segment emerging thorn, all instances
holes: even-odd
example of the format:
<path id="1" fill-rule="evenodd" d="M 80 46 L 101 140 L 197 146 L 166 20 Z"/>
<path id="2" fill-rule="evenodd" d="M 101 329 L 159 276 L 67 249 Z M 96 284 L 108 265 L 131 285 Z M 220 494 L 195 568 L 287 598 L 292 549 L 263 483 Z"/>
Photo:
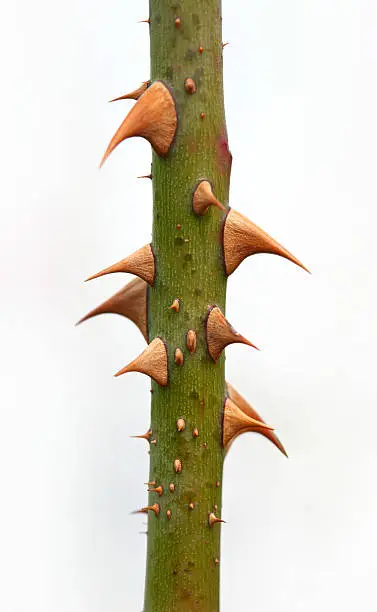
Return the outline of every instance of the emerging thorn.
<path id="1" fill-rule="evenodd" d="M 239 265 L 248 256 L 260 253 L 266 253 L 275 254 L 285 258 L 291 261 L 308 272 L 309 271 L 300 261 L 263 230 L 237 211 L 230 209 L 224 223 L 223 236 L 223 247 L 225 267 L 226 274 L 229 276 Z"/>
<path id="2" fill-rule="evenodd" d="M 288 457 L 287 453 L 283 445 L 274 431 L 264 428 L 265 422 L 256 411 L 234 387 L 229 383 L 227 383 L 227 393 L 230 400 L 245 414 L 255 420 L 261 422 L 264 426 L 256 426 L 252 429 L 247 428 L 241 431 L 230 439 L 226 446 L 226 451 L 227 453 L 232 443 L 239 434 L 250 431 L 260 434 L 269 440 L 287 457 Z"/>
<path id="3" fill-rule="evenodd" d="M 169 486 L 169 490 L 170 492 L 174 492 L 175 488 L 175 487 L 174 483 L 170 483 Z"/>
<path id="4" fill-rule="evenodd" d="M 197 345 L 197 335 L 195 331 L 191 329 L 187 332 L 186 343 L 186 345 L 188 349 L 191 354 L 195 353 Z"/>
<path id="5" fill-rule="evenodd" d="M 166 513 L 168 520 L 170 520 L 172 516 L 172 513 L 170 509 L 168 509 Z"/>
<path id="6" fill-rule="evenodd" d="M 184 362 L 184 357 L 181 349 L 180 348 L 176 348 L 174 356 L 174 360 L 177 366 L 182 366 Z"/>
<path id="7" fill-rule="evenodd" d="M 109 101 L 109 103 L 113 102 L 127 99 L 138 100 L 150 85 L 150 81 L 144 81 L 139 88 L 138 88 L 131 92 L 124 95 L 118 97 Z"/>
<path id="8" fill-rule="evenodd" d="M 174 312 L 178 313 L 180 309 L 180 300 L 177 298 L 175 298 L 173 302 L 169 308 L 169 309 L 174 311 Z"/>
<path id="9" fill-rule="evenodd" d="M 174 469 L 176 473 L 180 473 L 182 470 L 182 464 L 180 460 L 179 459 L 175 459 L 174 464 Z"/>
<path id="10" fill-rule="evenodd" d="M 154 256 L 151 245 L 147 244 L 126 258 L 87 278 L 86 281 L 89 281 L 111 273 L 121 272 L 135 274 L 144 280 L 153 287 L 155 276 L 155 263 Z"/>
<path id="11" fill-rule="evenodd" d="M 129 283 L 109 299 L 96 308 L 91 311 L 76 324 L 77 325 L 85 321 L 98 315 L 107 313 L 118 314 L 131 320 L 140 330 L 146 340 L 148 341 L 147 318 L 147 294 L 148 286 L 146 282 L 140 278 L 136 278 Z"/>
<path id="12" fill-rule="evenodd" d="M 210 307 L 206 322 L 206 334 L 208 351 L 212 359 L 217 362 L 224 348 L 230 344 L 235 343 L 240 343 L 245 344 L 257 349 L 258 348 L 237 332 L 234 329 L 227 320 L 217 305 Z"/>
<path id="13" fill-rule="evenodd" d="M 204 50 L 204 49 L 201 45 L 198 50 L 200 54 L 202 54 Z"/>
<path id="14" fill-rule="evenodd" d="M 193 502 L 190 502 L 188 506 L 190 510 L 194 510 L 194 508 L 195 506 Z"/>
<path id="15" fill-rule="evenodd" d="M 177 126 L 177 113 L 174 99 L 170 91 L 162 81 L 155 81 L 140 97 L 130 111 L 110 142 L 101 162 L 100 167 L 113 150 L 125 139 L 137 136 L 144 138 L 149 141 L 156 153 L 162 157 L 166 157 L 174 138 Z"/>
<path id="16" fill-rule="evenodd" d="M 161 386 L 167 386 L 168 382 L 168 363 L 167 350 L 165 345 L 161 338 L 157 337 L 147 347 L 135 360 L 120 370 L 115 375 L 116 377 L 129 372 L 140 372 L 149 376 Z"/>
<path id="17" fill-rule="evenodd" d="M 196 91 L 196 85 L 195 81 L 191 78 L 187 77 L 189 78 L 186 78 L 184 84 L 186 92 L 190 95 L 194 94 Z"/>
<path id="18" fill-rule="evenodd" d="M 176 426 L 179 433 L 185 429 L 185 420 L 181 418 L 180 417 L 177 421 Z"/>
<path id="19" fill-rule="evenodd" d="M 181 21 L 180 17 L 177 17 L 175 20 L 175 26 L 178 30 L 179 29 L 181 25 Z"/>
<path id="20" fill-rule="evenodd" d="M 201 180 L 196 187 L 193 193 L 192 204 L 193 210 L 195 214 L 201 216 L 205 214 L 211 205 L 216 207 L 222 211 L 226 211 L 224 205 L 214 196 L 210 182 L 206 180 Z"/>
<path id="21" fill-rule="evenodd" d="M 200 435 L 199 434 L 198 428 L 195 428 L 192 433 L 192 435 L 195 439 L 196 438 Z"/>
<path id="22" fill-rule="evenodd" d="M 221 519 L 216 517 L 214 513 L 211 512 L 208 517 L 208 522 L 210 527 L 212 527 L 217 523 L 225 523 L 225 521 Z"/>

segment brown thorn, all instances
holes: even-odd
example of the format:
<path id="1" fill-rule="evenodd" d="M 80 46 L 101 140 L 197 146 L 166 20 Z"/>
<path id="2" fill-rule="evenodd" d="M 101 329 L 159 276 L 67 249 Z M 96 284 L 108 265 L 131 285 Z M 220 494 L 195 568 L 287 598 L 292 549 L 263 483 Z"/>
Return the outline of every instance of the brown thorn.
<path id="1" fill-rule="evenodd" d="M 161 157 L 166 157 L 168 153 L 176 132 L 177 126 L 177 113 L 173 96 L 167 86 L 162 81 L 154 81 L 136 102 L 111 140 L 107 148 L 100 165 L 100 168 L 106 159 L 115 148 L 125 139 L 137 136 L 144 138 L 149 141 L 156 153 Z"/>
<path id="2" fill-rule="evenodd" d="M 229 383 L 227 383 L 227 393 L 231 401 L 233 401 L 243 413 L 252 418 L 263 423 L 265 422 L 256 411 L 234 387 Z M 271 442 L 288 458 L 286 450 L 275 432 L 264 427 L 256 427 L 252 431 L 260 434 L 266 438 Z M 228 451 L 235 437 L 229 441 L 225 450 Z"/>
<path id="3" fill-rule="evenodd" d="M 176 426 L 178 431 L 180 432 L 184 430 L 185 428 L 185 420 L 181 418 L 180 417 L 177 421 Z"/>
<path id="4" fill-rule="evenodd" d="M 204 50 L 205 49 L 201 46 L 200 45 L 198 50 L 200 54 L 202 54 Z"/>
<path id="5" fill-rule="evenodd" d="M 193 504 L 195 503 L 191 502 L 188 504 L 188 506 L 190 510 L 194 510 L 195 505 Z"/>
<path id="6" fill-rule="evenodd" d="M 154 439 L 150 441 L 151 446 L 152 445 L 156 445 L 157 444 L 157 440 L 155 439 Z"/>
<path id="7" fill-rule="evenodd" d="M 206 322 L 206 335 L 208 351 L 212 359 L 217 362 L 222 352 L 228 344 L 237 343 L 245 344 L 259 350 L 256 346 L 246 339 L 240 334 L 234 330 L 223 314 L 218 306 L 212 306 L 209 310 Z"/>
<path id="8" fill-rule="evenodd" d="M 224 206 L 214 195 L 212 189 L 211 183 L 207 180 L 201 180 L 196 187 L 193 193 L 192 202 L 193 211 L 196 215 L 201 216 L 205 214 L 210 206 L 214 206 L 222 211 L 226 210 Z"/>
<path id="9" fill-rule="evenodd" d="M 209 526 L 212 527 L 217 523 L 225 523 L 225 521 L 221 519 L 216 517 L 214 513 L 211 512 L 208 517 Z"/>
<path id="10" fill-rule="evenodd" d="M 150 24 L 150 18 L 146 18 L 148 19 L 138 21 L 138 23 L 146 23 Z"/>
<path id="11" fill-rule="evenodd" d="M 222 48 L 223 48 L 228 45 L 229 45 L 229 42 L 224 42 L 226 43 L 222 43 Z"/>
<path id="12" fill-rule="evenodd" d="M 243 433 L 250 431 L 260 430 L 261 429 L 271 430 L 274 428 L 262 422 L 251 417 L 245 413 L 228 397 L 225 401 L 223 421 L 223 444 L 224 448 L 228 448 L 231 442 L 237 437 Z"/>
<path id="13" fill-rule="evenodd" d="M 144 485 L 152 486 L 156 486 L 157 482 L 156 484 L 156 481 L 151 481 L 143 484 L 146 484 Z"/>
<path id="14" fill-rule="evenodd" d="M 175 20 L 175 26 L 178 30 L 179 29 L 181 25 L 181 21 L 180 17 L 177 17 Z"/>
<path id="15" fill-rule="evenodd" d="M 168 360 L 166 347 L 163 341 L 157 337 L 147 347 L 136 359 L 120 370 L 115 375 L 116 377 L 129 372 L 140 372 L 149 376 L 161 386 L 167 386 L 168 382 Z"/>
<path id="16" fill-rule="evenodd" d="M 149 441 L 151 436 L 152 436 L 152 431 L 150 428 L 145 434 L 139 435 L 130 436 L 131 438 L 140 439 L 145 439 L 145 440 Z"/>
<path id="17" fill-rule="evenodd" d="M 145 175 L 137 176 L 138 179 L 148 179 L 152 180 L 152 175 L 151 173 L 147 175 Z"/>
<path id="18" fill-rule="evenodd" d="M 142 278 L 136 278 L 129 283 L 118 292 L 106 301 L 91 311 L 80 320 L 76 325 L 78 325 L 85 321 L 98 315 L 108 313 L 121 315 L 134 322 L 148 342 L 147 317 L 147 295 L 148 285 Z"/>
<path id="19" fill-rule="evenodd" d="M 113 99 L 109 101 L 109 103 L 113 102 L 127 99 L 138 100 L 140 97 L 146 90 L 150 85 L 151 81 L 144 81 L 140 87 L 131 92 Z"/>
<path id="20" fill-rule="evenodd" d="M 203 120 L 205 117 L 205 113 L 203 112 L 200 113 L 200 118 Z"/>
<path id="21" fill-rule="evenodd" d="M 152 511 L 154 512 L 156 516 L 158 516 L 160 511 L 160 507 L 158 503 L 152 504 L 154 505 L 144 507 L 139 510 L 135 511 L 134 514 L 141 513 L 148 513 L 148 511 Z"/>
<path id="22" fill-rule="evenodd" d="M 175 488 L 175 487 L 174 483 L 170 483 L 169 486 L 169 490 L 170 492 L 174 492 Z"/>
<path id="23" fill-rule="evenodd" d="M 224 223 L 223 232 L 223 247 L 225 267 L 226 274 L 229 276 L 239 265 L 248 256 L 261 253 L 266 253 L 278 255 L 291 261 L 306 271 L 310 273 L 308 269 L 295 257 L 287 250 L 263 230 L 237 211 L 230 209 Z"/>
<path id="24" fill-rule="evenodd" d="M 163 489 L 162 485 L 157 486 L 159 487 L 154 488 L 150 488 L 149 487 L 148 492 L 152 492 L 159 493 L 157 494 L 161 497 L 163 494 Z"/>
<path id="25" fill-rule="evenodd" d="M 153 251 L 151 245 L 147 244 L 136 251 L 126 258 L 118 262 L 87 278 L 85 282 L 95 279 L 108 274 L 119 272 L 135 274 L 144 280 L 153 287 L 155 276 L 155 263 Z"/>
<path id="26" fill-rule="evenodd" d="M 172 516 L 172 513 L 170 509 L 168 509 L 166 513 L 168 520 L 170 520 Z"/>
<path id="27" fill-rule="evenodd" d="M 196 438 L 200 435 L 199 434 L 198 428 L 195 428 L 192 433 L 192 435 L 195 439 Z"/>

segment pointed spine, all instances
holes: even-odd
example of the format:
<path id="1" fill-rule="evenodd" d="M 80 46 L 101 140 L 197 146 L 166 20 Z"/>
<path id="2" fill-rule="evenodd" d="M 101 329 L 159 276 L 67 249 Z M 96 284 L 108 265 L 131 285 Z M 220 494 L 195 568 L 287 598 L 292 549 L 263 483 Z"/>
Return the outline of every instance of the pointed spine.
<path id="1" fill-rule="evenodd" d="M 147 316 L 147 298 L 148 286 L 146 282 L 140 278 L 136 278 L 129 283 L 113 296 L 91 311 L 80 320 L 77 325 L 85 321 L 98 315 L 108 313 L 120 315 L 131 320 L 139 329 L 143 335 L 146 341 L 148 341 Z"/>
<path id="2" fill-rule="evenodd" d="M 153 340 L 143 352 L 133 361 L 115 374 L 116 377 L 129 372 L 139 372 L 151 377 L 154 380 L 161 386 L 167 386 L 168 382 L 168 361 L 167 350 L 164 342 L 158 337 Z"/>
<path id="3" fill-rule="evenodd" d="M 174 99 L 168 87 L 161 81 L 154 81 L 141 96 L 128 114 L 110 142 L 104 155 L 100 165 L 101 166 L 113 150 L 123 141 L 129 138 L 137 136 L 144 138 L 149 141 L 156 153 L 161 157 L 166 157 L 173 142 L 177 127 L 177 113 Z"/>
<path id="4" fill-rule="evenodd" d="M 261 421 L 255 419 L 249 416 L 242 411 L 230 398 L 226 398 L 224 407 L 223 426 L 223 445 L 226 449 L 230 443 L 238 436 L 248 431 L 256 431 L 256 428 L 260 429 L 263 428 L 271 430 L 273 428 Z"/>
<path id="5" fill-rule="evenodd" d="M 264 253 L 276 254 L 291 261 L 308 272 L 307 268 L 294 256 L 263 230 L 237 211 L 230 209 L 225 220 L 223 230 L 223 248 L 225 271 L 228 276 L 233 272 L 245 258 L 253 254 Z"/>
<path id="6" fill-rule="evenodd" d="M 229 382 L 226 386 L 228 396 L 233 403 L 246 415 L 264 424 L 265 422 L 256 411 L 244 398 Z M 278 437 L 273 430 L 267 429 L 262 426 L 256 426 L 252 431 L 262 435 L 269 440 L 287 457 L 288 457 L 286 450 Z M 235 437 L 228 442 L 225 448 L 227 453 Z"/>
<path id="7" fill-rule="evenodd" d="M 146 91 L 150 84 L 150 81 L 144 81 L 140 86 L 140 87 L 128 93 L 121 96 L 115 98 L 109 101 L 110 103 L 113 102 L 127 99 L 138 100 L 145 91 Z"/>
<path id="8" fill-rule="evenodd" d="M 154 513 L 158 518 L 160 511 L 160 507 L 158 503 L 155 503 L 155 504 L 148 506 L 142 508 L 134 512 L 137 513 L 143 513 L 147 514 L 150 511 L 154 512 Z"/>
<path id="9" fill-rule="evenodd" d="M 212 189 L 211 183 L 207 180 L 203 180 L 198 183 L 195 189 L 193 194 L 192 203 L 193 210 L 196 215 L 201 216 L 205 214 L 210 206 L 214 206 L 218 208 L 222 211 L 225 211 L 225 208 L 214 195 Z"/>
<path id="10" fill-rule="evenodd" d="M 224 348 L 230 344 L 235 343 L 242 343 L 257 349 L 258 350 L 256 346 L 246 339 L 240 334 L 234 330 L 223 314 L 218 306 L 212 306 L 209 310 L 206 321 L 205 326 L 207 345 L 208 351 L 212 359 L 217 362 Z"/>
<path id="11" fill-rule="evenodd" d="M 151 244 L 147 244 L 126 258 L 89 277 L 86 281 L 92 280 L 105 275 L 118 272 L 129 273 L 134 274 L 142 279 L 152 286 L 153 286 L 155 278 L 155 260 Z"/>
<path id="12" fill-rule="evenodd" d="M 150 428 L 146 433 L 141 435 L 137 435 L 131 436 L 131 438 L 138 439 L 144 439 L 148 441 L 149 442 L 152 435 L 152 431 Z"/>

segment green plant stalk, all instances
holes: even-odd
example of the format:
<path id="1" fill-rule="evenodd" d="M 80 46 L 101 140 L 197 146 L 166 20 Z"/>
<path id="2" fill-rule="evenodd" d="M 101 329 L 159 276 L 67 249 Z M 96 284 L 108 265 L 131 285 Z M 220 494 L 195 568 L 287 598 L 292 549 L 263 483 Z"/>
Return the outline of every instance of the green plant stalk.
<path id="1" fill-rule="evenodd" d="M 192 194 L 200 179 L 207 179 L 212 183 L 214 194 L 226 207 L 228 202 L 231 156 L 228 149 L 224 107 L 222 68 L 221 0 L 150 0 L 151 81 L 162 80 L 170 89 L 175 99 L 178 116 L 178 126 L 174 142 L 165 160 L 153 152 L 152 168 L 154 209 L 152 242 L 156 265 L 155 283 L 148 293 L 148 320 L 150 341 L 159 335 L 166 344 L 169 358 L 169 384 L 164 388 L 152 381 L 151 427 L 156 444 L 150 444 L 150 479 L 163 487 L 163 496 L 151 491 L 148 504 L 160 504 L 160 515 L 149 512 L 146 579 L 144 612 L 182 612 L 186 611 L 215 612 L 219 610 L 220 523 L 210 527 L 208 517 L 212 511 L 220 518 L 224 451 L 222 445 L 222 417 L 225 394 L 224 356 L 215 364 L 208 353 L 204 330 L 204 322 L 210 305 L 217 304 L 225 313 L 226 279 L 222 258 L 221 231 L 224 213 L 212 206 L 204 216 L 197 217 L 192 211 Z M 186 334 L 191 328 L 197 332 L 197 351 L 191 355 L 186 346 Z M 193 78 L 197 91 L 190 95 L 185 89 L 185 78 Z M 177 347 L 184 353 L 183 366 L 175 365 L 174 354 Z M 180 312 L 169 309 L 175 297 L 180 300 Z M 179 433 L 175 424 L 180 417 L 185 420 L 185 429 Z M 175 473 L 174 462 L 178 458 L 182 464 L 182 472 Z M 198 438 L 191 435 L 195 427 L 199 432 Z M 174 493 L 169 490 L 170 482 L 175 485 Z"/>

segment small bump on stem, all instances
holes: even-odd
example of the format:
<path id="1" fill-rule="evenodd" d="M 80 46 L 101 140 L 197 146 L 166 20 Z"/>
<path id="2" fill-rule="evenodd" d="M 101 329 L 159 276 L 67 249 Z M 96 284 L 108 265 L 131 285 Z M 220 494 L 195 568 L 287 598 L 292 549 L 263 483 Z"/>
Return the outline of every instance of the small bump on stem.
<path id="1" fill-rule="evenodd" d="M 182 470 L 182 463 L 179 459 L 175 459 L 174 464 L 174 469 L 176 473 L 180 473 Z"/>
<path id="2" fill-rule="evenodd" d="M 182 366 L 184 362 L 184 357 L 181 349 L 180 348 L 176 348 L 174 356 L 174 360 L 177 366 Z"/>
<path id="3" fill-rule="evenodd" d="M 175 298 L 173 302 L 169 308 L 171 310 L 177 313 L 180 311 L 180 300 L 177 298 Z"/>
<path id="4" fill-rule="evenodd" d="M 185 420 L 181 418 L 180 417 L 177 421 L 176 426 L 179 433 L 185 429 Z"/>
<path id="5" fill-rule="evenodd" d="M 196 84 L 194 80 L 192 78 L 188 77 L 187 79 L 186 77 L 184 84 L 186 92 L 190 95 L 196 93 Z"/>

